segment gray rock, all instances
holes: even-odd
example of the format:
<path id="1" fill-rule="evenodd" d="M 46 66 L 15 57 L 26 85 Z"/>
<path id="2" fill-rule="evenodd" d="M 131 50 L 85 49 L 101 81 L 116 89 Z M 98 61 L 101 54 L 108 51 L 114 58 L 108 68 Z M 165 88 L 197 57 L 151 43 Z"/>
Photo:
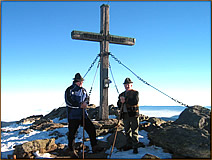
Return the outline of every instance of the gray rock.
<path id="1" fill-rule="evenodd" d="M 119 111 L 118 107 L 116 107 L 112 104 L 110 105 L 109 106 L 109 115 L 115 115 L 117 118 L 119 115 Z"/>
<path id="2" fill-rule="evenodd" d="M 37 120 L 41 119 L 43 116 L 44 115 L 34 115 L 26 118 L 20 119 L 22 120 L 15 122 L 18 124 L 22 124 L 20 123 L 25 124 L 32 123 L 36 121 Z"/>
<path id="3" fill-rule="evenodd" d="M 117 119 L 109 119 L 107 120 L 102 121 L 98 121 L 102 126 L 102 128 L 106 129 L 110 129 L 115 127 L 117 125 L 118 121 Z"/>
<path id="4" fill-rule="evenodd" d="M 210 120 L 211 122 L 210 115 L 211 113 L 209 109 L 199 106 L 195 106 L 187 108 L 180 114 L 180 115 L 178 119 L 174 122 L 169 122 L 161 124 L 157 129 L 152 130 L 148 134 L 149 140 L 150 138 L 150 143 L 153 144 L 157 145 L 167 150 L 172 153 L 173 153 L 173 158 L 210 158 Z"/>
<path id="5" fill-rule="evenodd" d="M 88 115 L 90 119 L 96 119 L 97 120 L 99 116 L 99 107 L 94 107 L 96 108 L 90 107 L 92 108 L 87 108 Z"/>
<path id="6" fill-rule="evenodd" d="M 210 158 L 210 135 L 208 131 L 203 129 L 195 128 L 191 126 L 185 124 L 181 125 L 170 123 L 171 124 L 167 124 L 163 125 L 163 128 L 160 128 L 152 131 L 148 133 L 148 136 L 151 142 L 151 144 L 154 144 L 163 148 L 166 149 L 172 153 L 173 153 L 173 157 L 190 158 Z"/>
<path id="7" fill-rule="evenodd" d="M 167 122 L 163 120 L 158 118 L 152 117 L 148 119 L 148 123 L 149 122 L 155 125 L 159 126 L 164 123 L 165 123 Z"/>
<path id="8" fill-rule="evenodd" d="M 43 123 L 53 123 L 53 120 L 49 119 L 45 119 L 44 118 L 37 120 L 32 124 L 35 125 L 41 125 Z"/>
<path id="9" fill-rule="evenodd" d="M 194 106 L 192 107 L 186 108 L 180 115 L 178 119 L 174 122 L 177 124 L 187 124 L 196 128 L 202 129 L 206 129 L 209 133 L 210 131 L 210 121 L 211 111 L 208 109 L 204 107 L 200 106 Z"/>
<path id="10" fill-rule="evenodd" d="M 28 134 L 34 130 L 30 129 L 24 129 L 26 130 L 22 130 L 18 133 L 21 134 Z"/>
<path id="11" fill-rule="evenodd" d="M 117 119 L 108 119 L 110 120 L 106 120 L 102 121 L 104 120 L 98 121 L 92 121 L 96 129 L 96 135 L 98 136 L 103 135 L 107 135 L 105 134 L 111 133 L 116 131 L 116 128 L 118 121 Z M 124 126 L 123 128 L 123 123 L 124 122 L 120 121 L 120 126 L 118 127 L 118 131 L 119 131 L 123 130 Z"/>
<path id="12" fill-rule="evenodd" d="M 102 147 L 103 148 L 108 149 L 112 146 L 107 142 L 101 141 L 98 140 L 97 142 L 98 146 Z"/>
<path id="13" fill-rule="evenodd" d="M 15 157 L 18 158 L 33 158 L 35 157 L 34 153 L 37 151 L 41 152 L 39 153 L 49 152 L 56 149 L 57 147 L 56 143 L 55 145 L 55 140 L 54 138 L 52 139 L 35 140 L 33 141 L 27 142 L 20 145 L 15 146 L 15 151 L 14 149 L 13 155 L 17 156 Z"/>
<path id="14" fill-rule="evenodd" d="M 53 123 L 53 121 L 51 120 L 42 119 L 37 122 L 37 120 L 31 127 L 30 125 L 30 129 L 36 130 L 45 131 L 53 130 L 57 128 L 61 128 L 65 126 L 64 125 L 59 123 Z"/>
<path id="15" fill-rule="evenodd" d="M 115 147 L 118 149 L 122 149 L 125 145 L 126 147 L 127 142 L 126 137 L 123 132 L 119 131 L 118 130 L 115 143 Z M 108 143 L 111 145 L 113 145 L 114 140 L 115 136 L 115 133 L 114 133 L 108 137 L 107 138 Z"/>
<path id="16" fill-rule="evenodd" d="M 149 117 L 142 114 L 139 114 L 139 121 L 145 121 L 149 120 Z"/>
<path id="17" fill-rule="evenodd" d="M 65 118 L 67 118 L 67 116 L 66 107 L 60 107 L 58 108 L 53 110 L 48 114 L 43 117 L 45 119 L 51 119 L 52 120 L 56 118 L 60 118 L 58 119 L 61 120 Z"/>
<path id="18" fill-rule="evenodd" d="M 92 106 L 88 106 L 87 110 L 89 117 L 89 118 L 97 120 L 99 120 L 99 106 L 96 107 L 95 105 L 90 105 Z M 109 115 L 116 115 L 114 116 L 118 117 L 119 113 L 118 107 L 116 107 L 112 104 L 110 105 L 109 106 Z"/>
<path id="19" fill-rule="evenodd" d="M 159 118 L 151 117 L 149 118 L 145 118 L 145 120 L 140 120 L 142 123 L 139 124 L 139 130 L 144 130 L 148 132 L 152 131 L 158 128 L 161 128 L 161 125 L 165 123 L 167 123 L 167 122 Z"/>

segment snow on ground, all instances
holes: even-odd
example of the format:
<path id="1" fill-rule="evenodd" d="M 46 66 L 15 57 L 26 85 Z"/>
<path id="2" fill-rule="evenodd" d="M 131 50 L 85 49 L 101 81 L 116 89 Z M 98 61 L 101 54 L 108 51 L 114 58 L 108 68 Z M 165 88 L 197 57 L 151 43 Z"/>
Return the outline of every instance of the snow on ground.
<path id="1" fill-rule="evenodd" d="M 133 150 L 132 149 L 127 151 L 122 151 L 122 152 L 117 150 L 115 147 L 111 156 L 111 159 L 142 159 L 140 158 L 144 156 L 144 155 L 148 153 L 153 155 L 157 156 L 162 159 L 171 159 L 171 154 L 168 153 L 164 153 L 162 149 L 162 148 L 154 146 L 148 146 L 150 147 L 140 148 L 138 150 L 139 154 L 133 154 Z M 110 150 L 109 149 L 106 153 L 110 154 Z M 109 156 L 108 157 L 109 159 Z"/>
<path id="2" fill-rule="evenodd" d="M 34 154 L 37 159 L 51 158 L 51 154 L 47 153 L 39 153 L 39 151 L 36 151 Z"/>
<path id="3" fill-rule="evenodd" d="M 162 159 L 171 159 L 172 157 L 173 156 L 169 153 L 165 153 L 161 147 L 153 146 L 155 145 L 149 146 L 148 147 L 149 141 L 149 140 L 147 136 L 147 132 L 143 130 L 139 131 L 139 142 L 142 142 L 145 146 L 145 148 L 140 147 L 139 149 L 138 147 L 138 154 L 133 154 L 133 149 L 126 151 L 120 151 L 115 148 L 114 148 L 113 152 L 111 156 L 111 159 L 141 159 L 144 155 L 148 153 L 153 155 L 157 156 Z M 109 154 L 110 154 L 111 150 L 111 147 L 110 149 L 105 152 Z M 108 157 L 109 159 L 109 156 Z"/>
<path id="4" fill-rule="evenodd" d="M 63 135 L 63 136 L 55 140 L 56 145 L 57 144 L 59 143 L 68 145 L 68 141 L 66 133 L 68 132 L 68 127 L 67 125 L 62 128 L 58 128 L 52 131 L 33 131 L 28 134 L 20 134 L 19 136 L 19 132 L 23 129 L 26 129 L 30 127 L 31 124 L 13 124 L 11 125 L 6 127 L 0 128 L 3 129 L 8 132 L 2 132 L 1 135 L 1 158 L 6 159 L 7 159 L 7 155 L 11 155 L 13 153 L 14 149 L 13 147 L 17 145 L 22 144 L 26 142 L 35 140 L 40 139 L 47 139 L 55 137 L 54 136 L 50 136 L 48 135 L 54 132 L 57 131 Z M 114 149 L 111 158 L 116 159 L 139 159 L 144 155 L 147 153 L 152 154 L 159 157 L 160 158 L 165 159 L 169 159 L 171 158 L 171 154 L 163 152 L 163 149 L 159 147 L 153 146 L 148 146 L 149 142 L 147 135 L 147 131 L 143 130 L 139 131 L 139 141 L 144 143 L 145 144 L 145 148 L 140 148 L 138 149 L 139 153 L 134 155 L 132 149 L 128 151 L 118 151 L 115 147 Z M 78 130 L 77 136 L 76 137 L 75 142 L 82 142 L 83 129 L 81 126 Z M 43 155 L 38 152 L 36 152 L 37 158 L 51 158 L 49 154 L 43 154 Z M 111 135 L 109 134 L 106 135 L 97 137 L 98 140 L 102 141 L 106 141 L 107 137 Z M 53 121 L 57 123 L 66 122 L 68 121 L 65 119 L 59 121 L 59 119 L 54 119 Z M 88 141 L 84 143 L 89 147 L 91 151 L 91 146 L 89 141 Z M 109 154 L 111 150 L 111 148 L 105 152 Z M 85 131 L 85 139 L 86 137 L 87 139 L 88 135 Z"/>

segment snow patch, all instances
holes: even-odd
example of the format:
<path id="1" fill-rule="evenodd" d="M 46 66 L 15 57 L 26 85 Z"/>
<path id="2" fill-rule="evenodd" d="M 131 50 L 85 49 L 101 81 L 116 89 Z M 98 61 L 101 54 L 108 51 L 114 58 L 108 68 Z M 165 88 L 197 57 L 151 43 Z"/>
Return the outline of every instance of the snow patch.
<path id="1" fill-rule="evenodd" d="M 33 154 L 36 156 L 34 157 L 39 159 L 48 158 L 52 158 L 51 155 L 52 154 L 46 153 L 41 153 L 38 151 L 37 151 Z"/>

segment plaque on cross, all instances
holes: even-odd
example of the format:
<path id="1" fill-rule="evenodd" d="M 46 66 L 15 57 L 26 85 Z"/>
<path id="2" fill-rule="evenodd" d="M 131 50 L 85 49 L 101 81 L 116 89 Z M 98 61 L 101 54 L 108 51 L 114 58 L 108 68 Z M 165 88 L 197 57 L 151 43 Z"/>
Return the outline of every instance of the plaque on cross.
<path id="1" fill-rule="evenodd" d="M 80 31 L 72 30 L 71 35 L 72 39 L 84 40 L 91 41 L 100 42 L 100 54 L 101 58 L 100 67 L 100 102 L 99 117 L 102 121 L 108 119 L 109 114 L 108 99 L 109 76 L 108 77 L 109 59 L 109 43 L 120 44 L 125 45 L 129 45 L 131 46 L 135 44 L 135 38 L 125 37 L 120 36 L 112 35 L 109 34 L 109 5 L 102 4 L 101 9 L 101 14 L 100 29 L 100 33 L 97 33 Z"/>

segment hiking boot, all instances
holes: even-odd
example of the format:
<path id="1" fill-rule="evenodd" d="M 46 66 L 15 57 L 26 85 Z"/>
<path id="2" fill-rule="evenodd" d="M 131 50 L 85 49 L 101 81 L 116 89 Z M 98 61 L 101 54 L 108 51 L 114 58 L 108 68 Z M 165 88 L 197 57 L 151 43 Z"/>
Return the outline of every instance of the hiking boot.
<path id="1" fill-rule="evenodd" d="M 134 148 L 133 151 L 134 154 L 138 154 L 138 149 L 136 148 Z"/>
<path id="2" fill-rule="evenodd" d="M 92 147 L 92 152 L 95 153 L 100 152 L 104 150 L 104 148 L 97 145 L 96 145 Z"/>
<path id="3" fill-rule="evenodd" d="M 79 157 L 79 156 L 76 151 L 77 150 L 72 150 L 74 151 L 70 151 L 70 154 L 71 158 L 76 159 L 80 158 Z"/>

